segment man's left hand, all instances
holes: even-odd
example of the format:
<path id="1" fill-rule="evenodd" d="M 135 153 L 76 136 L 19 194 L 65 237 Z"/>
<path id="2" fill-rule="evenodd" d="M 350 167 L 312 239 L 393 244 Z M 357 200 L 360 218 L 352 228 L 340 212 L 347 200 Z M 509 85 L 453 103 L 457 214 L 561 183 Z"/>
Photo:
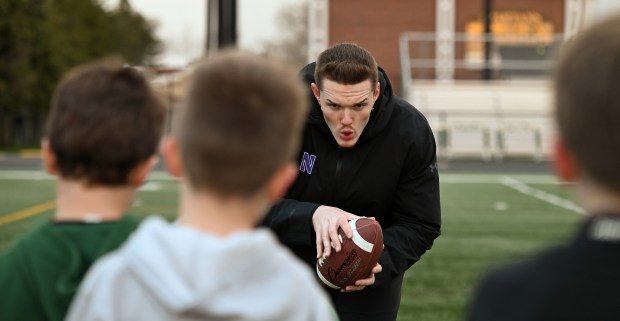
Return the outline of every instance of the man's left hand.
<path id="1" fill-rule="evenodd" d="M 383 270 L 381 266 L 378 262 L 377 265 L 372 269 L 371 273 L 368 278 L 357 280 L 354 285 L 350 285 L 343 289 L 341 289 L 341 292 L 351 292 L 358 291 L 362 290 L 367 286 L 373 285 L 375 282 L 375 274 L 379 273 Z"/>

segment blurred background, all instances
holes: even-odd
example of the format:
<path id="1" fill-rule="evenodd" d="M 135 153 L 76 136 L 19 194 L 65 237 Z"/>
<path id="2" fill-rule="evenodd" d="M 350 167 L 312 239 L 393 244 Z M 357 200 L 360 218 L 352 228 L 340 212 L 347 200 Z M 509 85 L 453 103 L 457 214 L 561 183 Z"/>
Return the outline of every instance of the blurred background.
<path id="1" fill-rule="evenodd" d="M 53 177 L 42 172 L 38 146 L 54 86 L 66 71 L 77 64 L 111 55 L 123 56 L 128 63 L 143 71 L 168 105 L 168 125 L 181 106 L 188 79 L 198 60 L 226 47 L 236 47 L 279 58 L 299 69 L 330 45 L 341 42 L 354 42 L 370 50 L 389 76 L 395 91 L 419 109 L 430 122 L 438 145 L 443 232 L 427 255 L 406 273 L 398 321 L 463 321 L 471 295 L 479 276 L 494 265 L 519 258 L 565 240 L 578 226 L 584 212 L 575 201 L 569 184 L 559 183 L 550 171 L 551 146 L 554 138 L 550 77 L 562 44 L 593 22 L 620 10 L 620 0 L 148 0 L 0 0 L 0 207 L 0 251 L 35 226 L 49 220 L 55 208 Z M 162 161 L 137 196 L 129 212 L 142 217 L 156 213 L 174 220 L 178 205 L 178 183 L 165 174 Z"/>
<path id="2" fill-rule="evenodd" d="M 38 146 L 53 90 L 60 77 L 73 66 L 95 59 L 113 55 L 121 56 L 130 64 L 143 70 L 174 108 L 181 97 L 186 79 L 196 61 L 205 55 L 227 46 L 236 46 L 256 52 L 266 52 L 283 57 L 299 66 L 307 61 L 307 4 L 301 0 L 270 0 L 266 1 L 244 0 L 6 0 L 0 0 L 0 154 L 23 151 Z"/>
<path id="3" fill-rule="evenodd" d="M 470 160 L 487 162 L 505 162 L 509 160 L 547 161 L 554 131 L 550 114 L 552 98 L 549 91 L 549 78 L 559 47 L 585 26 L 620 8 L 620 0 L 393 0 L 379 2 L 368 0 L 262 0 L 0 0 L 0 149 L 8 151 L 34 147 L 38 144 L 54 86 L 63 73 L 79 63 L 111 55 L 119 55 L 145 72 L 168 102 L 170 119 L 182 99 L 188 76 L 197 60 L 224 47 L 232 46 L 281 58 L 299 68 L 316 57 L 325 48 L 337 42 L 354 42 L 369 49 L 387 72 L 396 91 L 426 115 L 436 135 L 439 161 L 446 166 L 454 160 Z"/>

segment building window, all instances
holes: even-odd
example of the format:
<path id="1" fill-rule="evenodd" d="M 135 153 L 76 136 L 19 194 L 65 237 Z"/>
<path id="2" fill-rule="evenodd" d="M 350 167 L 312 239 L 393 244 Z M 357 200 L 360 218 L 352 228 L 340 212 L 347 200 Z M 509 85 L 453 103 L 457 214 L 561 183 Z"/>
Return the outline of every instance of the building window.
<path id="1" fill-rule="evenodd" d="M 536 74 L 544 73 L 542 64 L 536 62 L 547 60 L 551 50 L 555 43 L 554 26 L 552 22 L 545 20 L 541 13 L 533 10 L 525 11 L 507 10 L 509 11 L 496 11 L 492 13 L 491 22 L 491 29 L 492 39 L 485 39 L 492 42 L 491 51 L 491 65 L 493 69 L 501 69 L 513 74 L 517 73 Z M 465 27 L 466 37 L 464 63 L 467 68 L 478 69 L 483 67 L 485 44 L 483 19 L 480 18 L 466 23 Z"/>

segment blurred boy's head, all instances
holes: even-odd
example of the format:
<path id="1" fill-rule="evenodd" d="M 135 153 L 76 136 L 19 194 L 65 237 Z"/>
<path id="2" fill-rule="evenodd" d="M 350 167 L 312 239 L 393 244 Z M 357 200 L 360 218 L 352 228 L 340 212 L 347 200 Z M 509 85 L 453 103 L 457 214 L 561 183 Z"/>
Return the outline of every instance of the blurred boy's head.
<path id="1" fill-rule="evenodd" d="M 207 59 L 194 73 L 187 100 L 186 108 L 175 133 L 179 142 L 184 174 L 189 185 L 196 190 L 208 190 L 222 196 L 250 196 L 260 191 L 284 165 L 291 163 L 298 148 L 303 120 L 307 112 L 306 94 L 296 72 L 266 58 L 239 52 L 227 52 Z"/>
<path id="2" fill-rule="evenodd" d="M 561 140 L 557 154 L 569 155 L 569 161 L 560 161 L 559 168 L 560 176 L 571 179 L 579 170 L 579 175 L 588 179 L 609 190 L 620 193 L 620 110 L 620 16 L 616 16 L 590 27 L 576 36 L 564 48 L 555 74 L 556 114 Z"/>
<path id="3" fill-rule="evenodd" d="M 50 114 L 47 121 L 44 140 L 54 155 L 56 169 L 60 176 L 66 179 L 82 181 L 89 185 L 117 186 L 128 184 L 129 174 L 137 165 L 147 160 L 156 153 L 162 132 L 165 110 L 162 103 L 154 93 L 147 81 L 137 70 L 123 66 L 123 62 L 116 60 L 108 60 L 79 66 L 70 71 L 60 82 L 53 96 Z"/>

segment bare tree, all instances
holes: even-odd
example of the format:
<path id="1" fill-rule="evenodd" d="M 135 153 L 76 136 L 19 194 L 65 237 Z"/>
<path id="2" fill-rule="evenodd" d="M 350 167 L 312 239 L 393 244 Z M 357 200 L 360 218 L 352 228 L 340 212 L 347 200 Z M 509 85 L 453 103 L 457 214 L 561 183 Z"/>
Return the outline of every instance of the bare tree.
<path id="1" fill-rule="evenodd" d="M 287 5 L 280 10 L 276 19 L 276 24 L 279 31 L 279 37 L 273 40 L 265 41 L 262 45 L 262 52 L 270 56 L 273 56 L 284 60 L 295 66 L 303 67 L 308 61 L 307 53 L 308 33 L 308 9 L 307 0 L 303 0 L 296 3 Z"/>

